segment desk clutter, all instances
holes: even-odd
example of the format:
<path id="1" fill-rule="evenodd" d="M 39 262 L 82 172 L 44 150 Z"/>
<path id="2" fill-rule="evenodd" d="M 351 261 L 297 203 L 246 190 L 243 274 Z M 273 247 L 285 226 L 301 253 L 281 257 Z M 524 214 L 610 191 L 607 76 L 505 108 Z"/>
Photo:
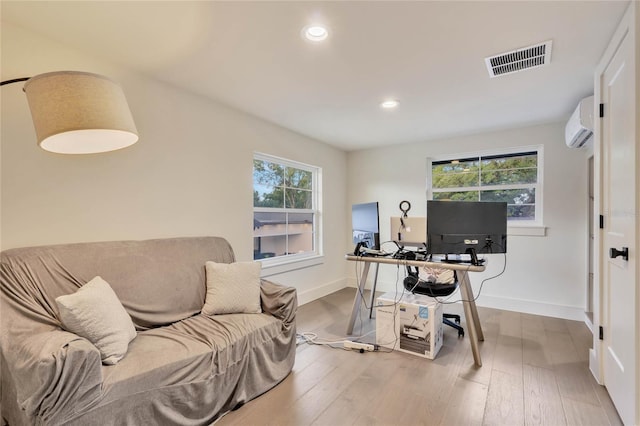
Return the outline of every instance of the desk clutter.
<path id="1" fill-rule="evenodd" d="M 371 256 L 362 256 L 346 255 L 345 260 L 360 263 L 361 267 L 357 283 L 358 288 L 354 300 L 350 317 L 347 326 L 346 335 L 352 335 L 356 318 L 360 315 L 361 306 L 364 299 L 364 290 L 371 264 L 375 264 L 376 274 L 380 264 L 386 264 L 398 267 L 434 268 L 455 271 L 459 290 L 464 311 L 465 325 L 470 341 L 474 362 L 477 367 L 483 366 L 482 364 L 478 342 L 485 340 L 482 329 L 469 279 L 469 273 L 485 271 L 485 266 L 481 265 L 439 262 L 424 260 L 396 259 L 387 257 Z M 433 357 L 437 352 L 437 334 L 432 331 L 429 338 L 429 348 L 433 347 Z M 403 331 L 407 339 L 419 340 L 413 337 L 419 337 L 420 333 L 403 327 Z M 427 319 L 432 319 L 436 315 L 440 315 L 440 320 L 431 322 L 435 326 L 441 327 L 442 315 L 435 312 Z M 374 279 L 374 285 L 371 292 L 371 307 L 374 307 L 375 284 L 378 279 Z M 392 326 L 393 336 L 401 337 L 399 326 Z M 403 345 L 405 349 L 411 353 L 423 353 L 422 350 L 410 350 L 407 345 Z M 397 319 L 396 323 L 400 323 L 400 313 L 397 313 L 398 317 L 392 316 L 393 319 Z M 418 321 L 425 318 L 420 317 L 420 309 L 418 315 L 413 317 Z M 465 332 L 459 329 L 459 337 L 464 337 Z M 442 305 L 437 300 L 433 298 L 433 303 Z M 425 347 L 427 338 L 423 337 Z M 405 305 L 405 312 L 409 309 Z M 394 349 L 400 347 L 399 343 Z M 424 328 L 419 329 L 424 332 Z"/>

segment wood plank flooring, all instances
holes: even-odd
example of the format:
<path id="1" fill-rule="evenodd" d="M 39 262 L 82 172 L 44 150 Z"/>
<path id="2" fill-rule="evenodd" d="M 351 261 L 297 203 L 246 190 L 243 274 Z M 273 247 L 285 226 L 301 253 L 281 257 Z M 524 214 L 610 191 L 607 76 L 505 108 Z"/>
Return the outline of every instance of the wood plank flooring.
<path id="1" fill-rule="evenodd" d="M 305 344 L 299 345 L 294 370 L 280 385 L 220 419 L 216 425 L 328 425 L 622 425 L 621 421 L 605 389 L 596 383 L 588 369 L 588 350 L 591 344 L 591 333 L 585 325 L 579 322 L 479 307 L 479 313 L 486 341 L 480 344 L 483 367 L 474 367 L 468 336 L 461 340 L 454 329 L 444 326 L 444 346 L 434 361 L 396 351 L 361 353 Z M 300 307 L 297 318 L 298 332 L 314 332 L 323 338 L 343 340 L 355 292 L 350 287 Z M 360 341 L 375 343 L 375 322 L 363 308 L 353 332 L 364 336 Z M 465 323 L 461 305 L 445 305 L 445 312 L 461 314 L 463 327 Z"/>

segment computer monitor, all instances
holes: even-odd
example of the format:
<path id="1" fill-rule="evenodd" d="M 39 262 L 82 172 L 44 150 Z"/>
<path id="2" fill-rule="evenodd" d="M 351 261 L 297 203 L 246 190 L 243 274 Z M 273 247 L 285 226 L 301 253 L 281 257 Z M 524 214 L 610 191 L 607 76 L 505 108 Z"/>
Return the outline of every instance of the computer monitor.
<path id="1" fill-rule="evenodd" d="M 390 220 L 391 238 L 399 247 L 415 247 L 423 249 L 426 248 L 426 217 L 391 217 Z"/>
<path id="2" fill-rule="evenodd" d="M 445 201 L 427 200 L 427 252 L 432 255 L 470 254 L 472 263 L 478 264 L 476 253 L 507 253 L 507 204 L 503 202 L 457 201 Z"/>
<path id="3" fill-rule="evenodd" d="M 371 249 L 380 250 L 379 215 L 378 202 L 369 202 L 371 203 L 354 204 L 352 207 L 352 231 L 353 243 Z M 358 250 L 353 253 L 358 254 Z"/>

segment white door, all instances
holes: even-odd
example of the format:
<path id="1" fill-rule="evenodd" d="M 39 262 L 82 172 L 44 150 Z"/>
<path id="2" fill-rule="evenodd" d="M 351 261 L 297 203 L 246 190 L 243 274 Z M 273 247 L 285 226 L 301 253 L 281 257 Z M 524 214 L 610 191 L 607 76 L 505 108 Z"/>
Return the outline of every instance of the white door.
<path id="1" fill-rule="evenodd" d="M 603 264 L 604 338 L 604 383 L 624 423 L 630 425 L 635 424 L 635 408 L 639 396 L 636 392 L 636 350 L 638 326 L 635 321 L 636 297 L 635 269 L 637 252 L 635 246 L 636 218 L 635 109 L 635 97 L 634 90 L 635 68 L 631 49 L 633 41 L 627 32 L 605 69 L 601 82 L 601 94 L 604 105 L 604 116 L 602 120 L 602 139 L 603 179 L 602 198 L 605 220 L 603 240 Z M 628 249 L 628 261 L 621 255 L 612 259 L 610 249 L 622 250 Z"/>

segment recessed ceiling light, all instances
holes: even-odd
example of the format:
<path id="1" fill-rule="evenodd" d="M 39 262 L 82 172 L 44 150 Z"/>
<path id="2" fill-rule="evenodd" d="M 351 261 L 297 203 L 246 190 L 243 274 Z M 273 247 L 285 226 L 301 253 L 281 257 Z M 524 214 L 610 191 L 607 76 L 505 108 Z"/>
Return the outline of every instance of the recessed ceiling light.
<path id="1" fill-rule="evenodd" d="M 328 30 L 323 26 L 317 25 L 313 25 L 305 28 L 303 33 L 304 33 L 305 38 L 311 41 L 321 41 L 325 40 L 328 36 Z"/>
<path id="2" fill-rule="evenodd" d="M 383 101 L 380 105 L 380 107 L 384 109 L 392 109 L 396 108 L 399 104 L 399 102 L 398 101 L 393 99 Z"/>

